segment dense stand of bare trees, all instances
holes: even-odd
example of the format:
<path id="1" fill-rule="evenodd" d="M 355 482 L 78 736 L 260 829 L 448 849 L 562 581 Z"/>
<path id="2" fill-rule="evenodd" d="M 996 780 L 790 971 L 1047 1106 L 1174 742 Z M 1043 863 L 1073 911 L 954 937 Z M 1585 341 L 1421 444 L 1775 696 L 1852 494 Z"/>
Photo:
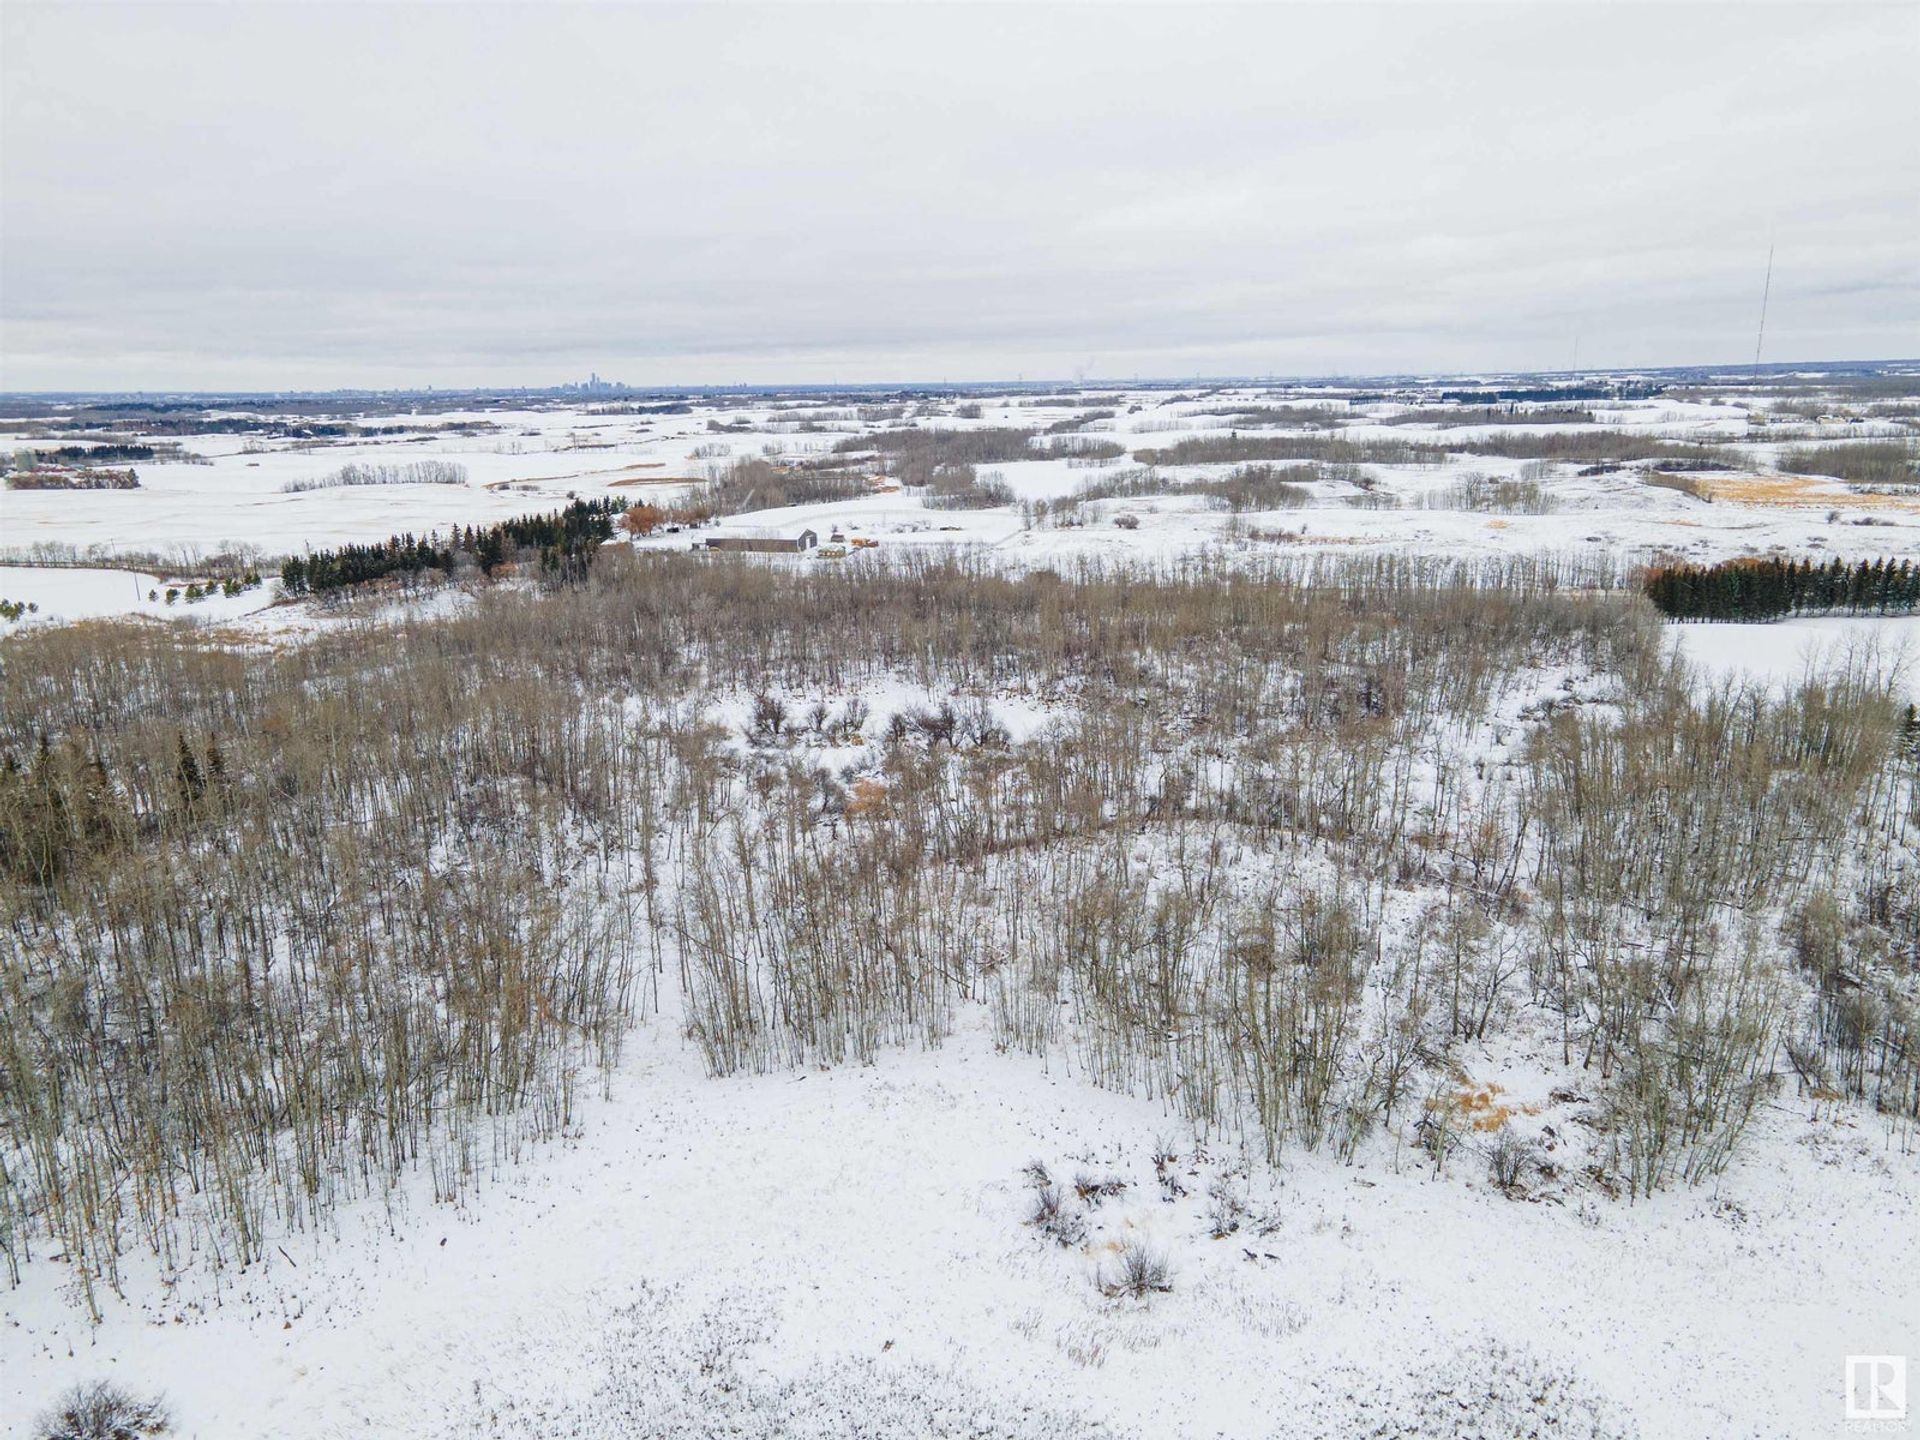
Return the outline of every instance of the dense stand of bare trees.
<path id="1" fill-rule="evenodd" d="M 587 584 L 548 595 L 497 588 L 452 617 L 342 625 L 296 646 L 251 652 L 156 627 L 87 626 L 12 637 L 0 661 L 0 1265 L 64 1251 L 90 1299 L 135 1246 L 176 1264 L 256 1258 L 281 1228 L 324 1226 L 335 1206 L 423 1170 L 449 1196 L 569 1125 L 580 1086 L 605 1073 L 634 1019 L 657 1008 L 679 1021 L 714 1073 L 872 1058 L 888 1045 L 939 1043 L 961 1005 L 982 1004 L 1008 1046 L 1063 1055 L 1095 1082 L 1163 1097 L 1203 1126 L 1351 1152 L 1371 1131 L 1432 1125 L 1462 1046 L 1534 1043 L 1585 1069 L 1596 1101 L 1595 1183 L 1640 1193 L 1722 1167 L 1756 1106 L 1783 1086 L 1877 1105 L 1906 1137 L 1920 1112 L 1915 774 L 1899 705 L 1862 674 L 1781 697 L 1699 689 L 1662 654 L 1652 607 L 1565 564 L 1313 559 L 1251 575 L 1195 562 L 1159 572 L 1010 576 L 949 559 L 852 562 L 827 574 L 722 557 L 603 552 Z M 1028 738 L 1011 738 L 993 702 L 1014 693 L 1055 717 Z M 893 715 L 864 707 L 905 684 L 948 700 Z"/>
<path id="2" fill-rule="evenodd" d="M 1271 432 L 1210 434 L 1186 437 L 1167 447 L 1136 449 L 1132 458 L 1151 466 L 1288 461 L 1315 461 L 1339 464 L 1436 464 L 1455 454 L 1570 463 L 1623 463 L 1649 460 L 1737 469 L 1745 467 L 1738 452 L 1730 447 L 1709 445 L 1687 436 L 1668 437 L 1618 429 L 1545 429 L 1541 431 L 1500 433 L 1453 445 L 1442 442 L 1306 433 L 1275 434 Z"/>

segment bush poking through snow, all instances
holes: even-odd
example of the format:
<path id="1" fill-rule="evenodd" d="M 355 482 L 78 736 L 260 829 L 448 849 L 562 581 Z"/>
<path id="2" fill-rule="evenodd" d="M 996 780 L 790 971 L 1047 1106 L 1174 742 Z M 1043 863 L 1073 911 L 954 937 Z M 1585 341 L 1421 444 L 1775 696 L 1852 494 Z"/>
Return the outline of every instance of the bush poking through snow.
<path id="1" fill-rule="evenodd" d="M 1128 1239 L 1097 1279 L 1100 1287 L 1109 1297 L 1144 1299 L 1155 1293 L 1169 1293 L 1172 1289 L 1172 1269 L 1166 1254 L 1139 1237 Z"/>
<path id="2" fill-rule="evenodd" d="M 790 714 L 789 706 L 785 700 L 769 692 L 759 692 L 754 697 L 748 738 L 758 743 L 772 743 L 778 741 L 786 731 Z"/>
<path id="3" fill-rule="evenodd" d="M 1157 1145 L 1152 1160 L 1163 1200 L 1170 1203 L 1186 1194 L 1187 1190 L 1177 1172 L 1178 1156 L 1169 1142 L 1162 1140 Z"/>
<path id="4" fill-rule="evenodd" d="M 138 1440 L 171 1432 L 171 1414 L 160 1397 L 138 1397 L 111 1382 L 97 1381 L 74 1386 L 52 1408 L 37 1419 L 31 1440 Z"/>
<path id="5" fill-rule="evenodd" d="M 1488 1152 L 1490 1178 L 1497 1187 L 1513 1196 L 1525 1175 L 1538 1162 L 1533 1146 L 1510 1132 L 1501 1132 L 1494 1141 Z"/>
<path id="6" fill-rule="evenodd" d="M 1209 1189 L 1208 1219 L 1210 1237 L 1221 1240 L 1238 1231 L 1247 1211 L 1246 1203 L 1236 1187 L 1230 1181 L 1218 1180 Z"/>
<path id="7" fill-rule="evenodd" d="M 958 736 L 960 741 L 975 748 L 1006 749 L 1011 743 L 1011 732 L 994 717 L 991 707 L 984 701 L 978 701 L 969 707 L 959 721 Z"/>
<path id="8" fill-rule="evenodd" d="M 1059 1187 L 1048 1184 L 1035 1192 L 1031 1211 L 1027 1223 L 1038 1229 L 1062 1248 L 1070 1248 L 1081 1243 L 1086 1237 L 1086 1222 L 1083 1215 L 1066 1207 L 1065 1197 Z"/>
<path id="9" fill-rule="evenodd" d="M 1081 1171 L 1075 1178 L 1074 1188 L 1081 1201 L 1090 1207 L 1097 1207 L 1103 1200 L 1117 1197 L 1125 1192 L 1128 1187 L 1127 1181 L 1111 1174 L 1097 1178 Z"/>
<path id="10" fill-rule="evenodd" d="M 847 701 L 834 728 L 835 737 L 844 743 L 850 743 L 861 737 L 871 714 L 870 705 L 863 699 L 857 697 Z"/>
<path id="11" fill-rule="evenodd" d="M 1430 1362 L 1407 1376 L 1404 1386 L 1352 1388 L 1354 1403 L 1336 1430 L 1321 1430 L 1320 1436 L 1380 1440 L 1484 1440 L 1488 1437 L 1525 1437 L 1529 1440 L 1628 1440 L 1638 1433 L 1629 1416 L 1573 1374 L 1555 1369 L 1532 1353 L 1495 1342 L 1463 1350 L 1450 1360 Z"/>
<path id="12" fill-rule="evenodd" d="M 1035 1191 L 1028 1223 L 1036 1225 L 1045 1225 L 1061 1213 L 1064 1198 L 1058 1186 L 1045 1185 Z"/>
<path id="13" fill-rule="evenodd" d="M 407 1429 L 409 1440 L 553 1440 L 557 1435 L 592 1440 L 980 1440 L 1116 1440 L 1113 1429 L 1084 1417 L 1023 1398 L 965 1373 L 898 1358 L 833 1353 L 811 1361 L 784 1380 L 768 1372 L 759 1355 L 776 1318 L 750 1296 L 736 1295 L 700 1308 L 672 1288 L 640 1287 L 629 1301 L 609 1305 L 601 1334 L 586 1343 L 542 1333 L 541 1345 L 569 1347 L 535 1353 L 535 1363 L 516 1373 L 511 1367 L 476 1384 L 469 1406 Z"/>
<path id="14" fill-rule="evenodd" d="M 926 741 L 930 748 L 944 742 L 951 747 L 955 742 L 960 723 L 958 713 L 951 702 L 944 702 L 937 707 L 929 707 L 917 710 L 909 717 L 911 725 Z"/>

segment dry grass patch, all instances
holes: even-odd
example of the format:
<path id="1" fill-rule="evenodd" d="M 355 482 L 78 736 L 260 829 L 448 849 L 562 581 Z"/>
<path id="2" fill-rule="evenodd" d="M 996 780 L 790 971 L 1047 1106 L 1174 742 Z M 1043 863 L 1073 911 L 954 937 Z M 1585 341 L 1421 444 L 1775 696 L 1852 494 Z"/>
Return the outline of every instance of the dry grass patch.
<path id="1" fill-rule="evenodd" d="M 1833 509 L 1838 505 L 1865 511 L 1920 511 L 1920 498 L 1906 495 L 1872 495 L 1847 490 L 1832 480 L 1796 474 L 1729 474 L 1725 476 L 1688 476 L 1694 485 L 1691 491 L 1706 499 L 1781 509 Z"/>
<path id="2" fill-rule="evenodd" d="M 1445 1111 L 1451 1121 L 1482 1133 L 1494 1133 L 1502 1130 L 1515 1115 L 1537 1115 L 1539 1106 L 1521 1104 L 1506 1097 L 1504 1087 L 1491 1081 L 1480 1085 L 1468 1080 L 1455 1088 L 1435 1096 L 1426 1103 L 1429 1112 Z"/>
<path id="3" fill-rule="evenodd" d="M 1831 506 L 1835 497 L 1835 489 L 1831 481 L 1784 475 L 1739 475 L 1701 479 L 1696 482 L 1709 499 L 1759 506 Z"/>
<path id="4" fill-rule="evenodd" d="M 1920 497 L 1855 492 L 1830 479 L 1781 474 L 1696 477 L 1697 488 L 1706 498 L 1758 507 L 1831 509 L 1840 504 L 1850 509 L 1892 510 L 1907 513 L 1920 512 Z"/>

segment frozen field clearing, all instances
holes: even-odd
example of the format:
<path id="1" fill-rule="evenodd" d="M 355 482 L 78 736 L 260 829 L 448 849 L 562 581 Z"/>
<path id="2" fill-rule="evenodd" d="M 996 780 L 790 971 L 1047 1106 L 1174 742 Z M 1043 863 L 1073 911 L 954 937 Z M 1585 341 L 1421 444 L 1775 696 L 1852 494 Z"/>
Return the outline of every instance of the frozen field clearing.
<path id="1" fill-rule="evenodd" d="M 231 545 L 251 545 L 275 555 L 457 525 L 479 525 L 560 507 L 568 495 L 635 494 L 638 487 L 614 487 L 611 482 L 652 473 L 577 455 L 519 458 L 511 468 L 513 488 L 492 488 L 474 478 L 464 485 L 421 484 L 349 486 L 292 493 L 236 470 L 233 464 L 139 466 L 141 489 L 128 491 L 0 491 L 0 533 L 8 550 L 50 542 L 122 552 L 214 550 Z M 324 466 L 308 460 L 286 479 L 304 479 L 357 457 L 329 457 Z M 416 451 L 375 454 L 383 462 L 404 463 L 422 458 Z"/>
<path id="2" fill-rule="evenodd" d="M 1578 1375 L 1556 1435 L 1759 1436 L 1839 1433 L 1841 1358 L 1920 1328 L 1908 1257 L 1920 1217 L 1915 1173 L 1853 1107 L 1820 1119 L 1790 1100 L 1763 1111 L 1745 1156 L 1718 1184 L 1639 1202 L 1524 1203 L 1494 1194 L 1467 1153 L 1439 1180 L 1410 1152 L 1375 1151 L 1354 1167 L 1295 1149 L 1276 1175 L 1220 1146 L 1202 1156 L 1180 1140 L 1183 1197 L 1166 1198 L 1150 1162 L 1158 1139 L 1181 1134 L 1158 1106 L 1089 1088 L 1063 1072 L 963 1035 L 938 1052 L 890 1052 L 876 1066 L 713 1081 L 660 1024 L 638 1032 L 608 1101 L 583 1106 L 581 1140 L 510 1171 L 458 1211 L 425 1204 L 425 1177 L 391 1220 L 376 1202 L 346 1212 L 340 1237 L 289 1236 L 271 1267 L 214 1284 L 190 1274 L 169 1297 L 141 1274 L 96 1334 L 47 1262 L 30 1267 L 0 1326 L 0 1413 L 26 1414 L 66 1382 L 101 1375 L 168 1390 L 185 1437 L 471 1436 L 854 1433 L 798 1426 L 780 1384 L 852 1386 L 856 1410 L 877 1386 L 942 1397 L 1002 1427 L 938 1433 L 1058 1436 L 1062 1419 L 1009 1420 L 1034 1404 L 1145 1437 L 1345 1437 L 1394 1412 L 1405 1418 L 1454 1385 L 1524 1395 L 1543 1371 Z M 1079 1172 L 1125 1179 L 1126 1193 L 1102 1203 L 1085 1250 L 1055 1246 L 1029 1225 L 1024 1165 L 1038 1158 L 1065 1184 Z M 1094 1285 L 1114 1243 L 1136 1233 L 1167 1254 L 1173 1289 L 1143 1302 L 1105 1298 Z M 1208 1238 L 1207 1188 L 1232 1176 L 1270 1233 Z M 647 1379 L 646 1395 L 608 1400 L 609 1369 Z M 910 1405 L 878 1435 L 931 1433 Z M 627 1426 L 695 1415 L 691 1429 L 600 1428 L 612 1415 Z M 739 1382 L 730 1393 L 695 1393 L 716 1365 Z M 1596 1432 L 1573 1423 L 1590 1412 L 1622 1423 Z"/>
<path id="3" fill-rule="evenodd" d="M 452 434 L 430 430 L 323 444 L 273 440 L 264 445 L 231 435 L 192 435 L 179 443 L 207 463 L 136 461 L 139 489 L 118 491 L 0 490 L 0 549 L 21 550 L 43 541 L 123 552 L 218 549 L 231 544 L 257 546 L 270 555 L 387 538 L 390 534 L 496 521 L 559 507 L 570 495 L 647 497 L 661 493 L 660 480 L 700 474 L 691 452 L 705 442 L 704 420 L 659 423 L 617 422 L 571 410 L 491 412 L 484 418 L 500 428 L 478 434 Z M 406 465 L 424 461 L 444 462 L 465 471 L 465 483 L 342 486 L 296 492 L 285 487 L 328 477 L 348 465 Z M 457 412 L 429 417 L 388 417 L 382 424 L 438 424 L 478 417 Z"/>
<path id="4" fill-rule="evenodd" d="M 171 606 L 164 599 L 170 580 L 150 573 L 108 568 L 12 566 L 0 564 L 0 599 L 38 604 L 39 610 L 13 623 L 0 618 L 0 635 L 19 624 L 38 623 L 60 624 L 116 616 L 139 615 L 205 622 L 227 621 L 265 609 L 273 603 L 275 586 L 272 580 L 232 598 L 217 594 L 194 603 L 181 599 Z M 159 599 L 147 598 L 157 590 Z"/>
<path id="5" fill-rule="evenodd" d="M 1802 617 L 1770 623 L 1742 624 L 1685 623 L 1668 625 L 1668 639 L 1678 652 L 1698 665 L 1707 680 L 1756 680 L 1780 690 L 1815 676 L 1858 665 L 1892 678 L 1900 691 L 1920 702 L 1920 617 L 1896 617 Z"/>
<path id="6" fill-rule="evenodd" d="M 1403 405 L 1294 394 L 1286 402 L 1318 407 L 1319 423 L 1275 428 L 1239 423 L 1277 398 L 1257 389 L 1182 396 L 1118 389 L 1092 411 L 1066 397 L 983 396 L 974 406 L 794 404 L 743 395 L 695 404 L 684 414 L 610 414 L 570 405 L 377 417 L 392 433 L 326 441 L 197 434 L 177 442 L 208 463 L 139 462 L 136 491 L 0 491 L 0 551 L 19 552 L 42 542 L 121 553 L 208 551 L 241 544 L 273 556 L 554 510 L 571 495 L 671 502 L 714 471 L 751 459 L 779 466 L 840 463 L 835 447 L 890 429 L 1037 431 L 1032 458 L 978 464 L 979 474 L 1005 484 L 1014 503 L 984 510 L 930 510 L 914 492 L 735 514 L 723 523 L 756 528 L 859 524 L 884 542 L 987 544 L 1021 567 L 1082 555 L 1162 557 L 1221 550 L 1254 556 L 1299 548 L 1491 557 L 1603 548 L 1632 563 L 1667 554 L 1702 563 L 1780 550 L 1853 559 L 1920 552 L 1920 503 L 1907 496 L 1858 494 L 1835 479 L 1772 474 L 1784 446 L 1748 424 L 1748 407 L 1660 399 L 1595 406 L 1590 424 L 1486 425 L 1429 423 Z M 1305 508 L 1228 514 L 1187 493 L 1089 501 L 1070 517 L 1062 509 L 1082 487 L 1140 467 L 1134 455 L 1228 434 L 1442 445 L 1415 463 L 1333 466 L 1349 478 L 1310 480 Z M 1574 460 L 1545 465 L 1475 452 L 1475 446 L 1541 433 L 1715 443 L 1755 473 L 1705 476 L 1713 501 L 1650 483 L 1648 464 L 1596 467 Z M 426 460 L 461 467 L 466 483 L 365 486 L 288 492 L 350 464 L 401 466 Z M 1449 493 L 1471 477 L 1538 484 L 1548 514 L 1462 508 Z M 1237 467 L 1227 462 L 1161 466 L 1166 489 L 1221 480 Z M 1072 458 L 1062 446 L 1117 444 L 1117 458 Z M 1858 438 L 1847 426 L 1807 426 L 1802 440 Z M 476 420 L 493 428 L 470 433 L 444 427 Z"/>

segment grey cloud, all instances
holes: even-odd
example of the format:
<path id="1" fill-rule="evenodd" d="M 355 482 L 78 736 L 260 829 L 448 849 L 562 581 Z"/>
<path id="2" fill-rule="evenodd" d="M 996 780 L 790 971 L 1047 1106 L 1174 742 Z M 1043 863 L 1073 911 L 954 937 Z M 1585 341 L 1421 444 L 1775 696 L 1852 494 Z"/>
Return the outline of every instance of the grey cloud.
<path id="1" fill-rule="evenodd" d="M 1908 71 L 1920 45 L 1920 11 L 1894 6 L 1451 5 L 1101 6 L 60 6 L 13 2 L 2 11 L 0 387 L 543 383 L 594 369 L 641 383 L 1069 374 L 1095 355 L 1106 372 L 1410 370 L 1567 364 L 1656 364 L 1747 356 L 1767 246 L 1777 246 L 1771 355 L 1911 355 L 1920 332 L 1920 105 Z"/>

